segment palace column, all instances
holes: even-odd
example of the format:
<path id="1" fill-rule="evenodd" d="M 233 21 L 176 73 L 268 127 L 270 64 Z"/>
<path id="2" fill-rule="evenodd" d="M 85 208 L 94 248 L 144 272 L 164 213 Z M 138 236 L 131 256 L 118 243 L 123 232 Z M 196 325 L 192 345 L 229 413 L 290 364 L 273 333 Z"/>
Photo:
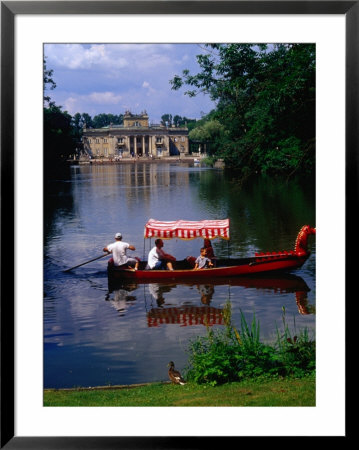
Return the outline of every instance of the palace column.
<path id="1" fill-rule="evenodd" d="M 155 145 L 155 136 L 150 136 L 150 144 L 151 148 L 150 153 L 153 155 L 151 156 L 156 156 Z"/>
<path id="2" fill-rule="evenodd" d="M 143 135 L 142 138 L 142 156 L 146 155 L 145 154 L 145 135 Z"/>
<path id="3" fill-rule="evenodd" d="M 134 155 L 136 158 L 137 154 L 137 135 L 136 135 L 133 137 L 134 141 Z"/>

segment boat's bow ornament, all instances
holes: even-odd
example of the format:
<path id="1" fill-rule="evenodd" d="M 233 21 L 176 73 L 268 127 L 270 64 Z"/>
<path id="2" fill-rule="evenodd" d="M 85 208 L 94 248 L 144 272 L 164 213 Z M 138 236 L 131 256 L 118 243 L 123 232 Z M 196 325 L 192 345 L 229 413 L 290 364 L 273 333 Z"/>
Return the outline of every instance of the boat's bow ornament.
<path id="1" fill-rule="evenodd" d="M 178 238 L 184 240 L 190 240 L 198 238 L 209 239 L 220 238 L 228 240 L 230 238 L 229 229 L 229 219 L 219 220 L 187 221 L 183 220 L 171 221 L 160 221 L 153 219 L 149 219 L 145 226 L 144 233 L 144 238 L 156 238 L 167 239 Z"/>
<path id="2" fill-rule="evenodd" d="M 313 228 L 308 225 L 304 225 L 300 230 L 296 239 L 295 246 L 294 250 L 296 254 L 300 256 L 300 255 L 307 254 L 308 252 L 308 236 L 311 235 L 316 234 L 316 228 Z"/>
<path id="3" fill-rule="evenodd" d="M 294 250 L 290 251 L 270 252 L 266 252 L 255 253 L 256 258 L 256 262 L 261 262 L 267 258 L 275 259 L 286 258 L 290 256 L 298 258 L 303 257 L 307 257 L 311 254 L 308 249 L 308 236 L 316 233 L 316 229 L 311 227 L 308 225 L 304 225 L 300 230 L 296 238 Z"/>

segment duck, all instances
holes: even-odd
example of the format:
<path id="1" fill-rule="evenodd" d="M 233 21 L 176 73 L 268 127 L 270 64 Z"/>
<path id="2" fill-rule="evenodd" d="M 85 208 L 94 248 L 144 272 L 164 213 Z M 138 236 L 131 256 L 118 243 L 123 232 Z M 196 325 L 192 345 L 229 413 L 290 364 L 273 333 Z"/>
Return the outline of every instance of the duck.
<path id="1" fill-rule="evenodd" d="M 172 382 L 176 384 L 184 385 L 186 384 L 184 380 L 179 371 L 175 370 L 174 367 L 175 366 L 173 361 L 170 361 L 168 364 L 169 369 L 168 372 L 169 377 Z"/>

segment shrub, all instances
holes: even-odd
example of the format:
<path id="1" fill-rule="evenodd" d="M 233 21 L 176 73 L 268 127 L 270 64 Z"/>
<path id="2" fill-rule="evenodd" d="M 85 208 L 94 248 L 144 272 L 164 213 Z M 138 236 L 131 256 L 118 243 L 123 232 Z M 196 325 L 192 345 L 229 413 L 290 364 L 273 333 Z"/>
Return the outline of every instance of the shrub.
<path id="1" fill-rule="evenodd" d="M 186 373 L 188 379 L 197 383 L 214 385 L 251 378 L 271 376 L 289 376 L 302 377 L 315 371 L 315 342 L 309 340 L 307 331 L 302 332 L 298 337 L 291 338 L 288 328 L 285 323 L 284 334 L 280 335 L 277 329 L 277 345 L 272 346 L 260 343 L 260 327 L 254 315 L 249 327 L 241 310 L 241 328 L 239 332 L 231 322 L 231 313 L 230 306 L 228 302 L 224 309 L 225 329 L 215 330 L 207 328 L 207 335 L 203 337 L 197 337 L 189 342 L 189 358 Z"/>

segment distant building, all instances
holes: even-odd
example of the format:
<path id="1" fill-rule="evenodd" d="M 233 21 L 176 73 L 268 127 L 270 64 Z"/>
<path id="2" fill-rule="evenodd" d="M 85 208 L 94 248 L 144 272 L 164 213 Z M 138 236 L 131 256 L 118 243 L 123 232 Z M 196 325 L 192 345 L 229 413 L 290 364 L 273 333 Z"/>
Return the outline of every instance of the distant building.
<path id="1" fill-rule="evenodd" d="M 85 123 L 83 130 L 83 151 L 94 158 L 100 157 L 109 158 L 136 156 L 151 156 L 156 157 L 178 155 L 187 155 L 189 152 L 188 127 L 180 127 L 149 124 L 149 118 L 145 110 L 140 114 L 136 114 L 126 111 L 123 125 L 110 125 L 99 129 L 87 128 Z"/>

